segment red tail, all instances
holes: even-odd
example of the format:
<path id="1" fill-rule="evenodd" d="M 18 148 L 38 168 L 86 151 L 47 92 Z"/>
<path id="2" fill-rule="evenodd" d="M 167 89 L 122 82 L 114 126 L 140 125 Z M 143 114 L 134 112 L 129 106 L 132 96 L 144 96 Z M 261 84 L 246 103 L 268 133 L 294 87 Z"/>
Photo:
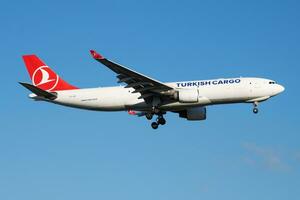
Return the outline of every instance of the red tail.
<path id="1" fill-rule="evenodd" d="M 78 89 L 78 88 L 69 84 L 59 77 L 54 71 L 35 55 L 24 55 L 23 58 L 24 61 L 29 74 L 32 81 L 33 85 L 38 87 L 39 88 L 48 91 L 70 90 L 74 89 Z"/>

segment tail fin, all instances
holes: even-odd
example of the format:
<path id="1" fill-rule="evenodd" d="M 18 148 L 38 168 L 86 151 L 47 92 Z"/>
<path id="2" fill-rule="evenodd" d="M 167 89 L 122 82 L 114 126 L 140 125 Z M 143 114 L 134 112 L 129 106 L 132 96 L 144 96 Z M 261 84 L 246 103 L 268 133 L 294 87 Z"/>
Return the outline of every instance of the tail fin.
<path id="1" fill-rule="evenodd" d="M 73 86 L 66 82 L 61 78 L 48 66 L 41 60 L 35 55 L 24 55 L 23 58 L 25 64 L 28 72 L 32 81 L 32 84 L 37 87 L 43 90 L 48 91 L 71 90 L 74 89 L 78 89 L 77 87 Z"/>

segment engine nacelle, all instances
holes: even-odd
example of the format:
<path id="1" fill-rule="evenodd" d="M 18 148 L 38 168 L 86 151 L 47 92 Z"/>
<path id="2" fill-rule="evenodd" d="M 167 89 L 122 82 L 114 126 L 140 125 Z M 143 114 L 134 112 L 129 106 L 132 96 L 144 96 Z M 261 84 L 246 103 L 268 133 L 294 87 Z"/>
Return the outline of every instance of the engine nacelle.
<path id="1" fill-rule="evenodd" d="M 199 96 L 198 91 L 198 89 L 181 89 L 183 90 L 179 90 L 176 94 L 175 99 L 177 99 L 180 101 L 178 102 L 185 103 L 197 103 L 198 101 Z"/>
<path id="2" fill-rule="evenodd" d="M 189 108 L 186 110 L 179 112 L 179 116 L 182 118 L 186 118 L 188 120 L 205 120 L 206 118 L 206 107 L 195 107 L 193 108 Z"/>

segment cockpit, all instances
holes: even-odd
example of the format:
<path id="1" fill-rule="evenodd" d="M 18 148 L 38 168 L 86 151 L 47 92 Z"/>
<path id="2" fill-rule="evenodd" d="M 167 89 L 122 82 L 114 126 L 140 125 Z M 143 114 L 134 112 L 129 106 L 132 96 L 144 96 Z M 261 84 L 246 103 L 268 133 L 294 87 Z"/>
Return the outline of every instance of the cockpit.
<path id="1" fill-rule="evenodd" d="M 269 81 L 269 84 L 276 84 L 276 82 L 274 81 Z"/>

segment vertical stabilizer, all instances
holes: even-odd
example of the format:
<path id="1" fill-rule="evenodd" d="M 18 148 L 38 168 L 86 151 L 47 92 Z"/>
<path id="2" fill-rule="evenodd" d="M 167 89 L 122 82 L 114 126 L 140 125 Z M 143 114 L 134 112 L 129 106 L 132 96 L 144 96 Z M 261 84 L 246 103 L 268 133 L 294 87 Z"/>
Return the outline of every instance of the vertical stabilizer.
<path id="1" fill-rule="evenodd" d="M 28 72 L 32 81 L 32 84 L 37 87 L 43 90 L 48 91 L 71 90 L 74 89 L 78 89 L 78 88 L 72 85 L 71 85 L 58 76 L 54 71 L 35 55 L 24 55 L 23 58 L 25 64 Z"/>

